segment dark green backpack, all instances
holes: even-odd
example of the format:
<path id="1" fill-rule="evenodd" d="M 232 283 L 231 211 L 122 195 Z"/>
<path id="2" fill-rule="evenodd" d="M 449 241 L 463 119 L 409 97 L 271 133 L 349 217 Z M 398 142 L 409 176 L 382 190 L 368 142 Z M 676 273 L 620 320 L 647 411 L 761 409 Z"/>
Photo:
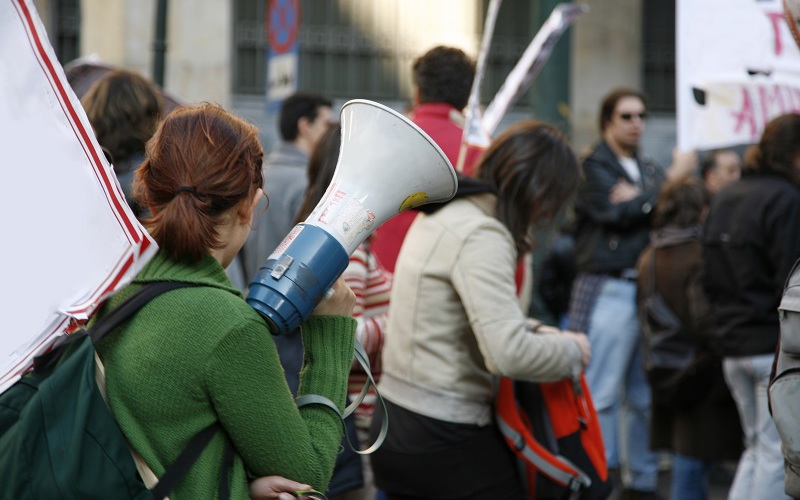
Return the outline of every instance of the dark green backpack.
<path id="1" fill-rule="evenodd" d="M 191 285 L 177 282 L 161 282 L 145 286 L 90 328 L 67 336 L 66 340 L 35 360 L 34 369 L 0 396 L 0 498 L 31 499 L 142 499 L 164 498 L 180 481 L 221 426 L 215 424 L 198 434 L 169 468 L 151 492 L 140 479 L 126 441 L 96 384 L 95 375 L 94 343 L 125 321 L 155 296 L 170 290 Z M 232 446 L 228 443 L 220 480 L 220 497 L 228 497 L 227 473 L 232 462 Z"/>

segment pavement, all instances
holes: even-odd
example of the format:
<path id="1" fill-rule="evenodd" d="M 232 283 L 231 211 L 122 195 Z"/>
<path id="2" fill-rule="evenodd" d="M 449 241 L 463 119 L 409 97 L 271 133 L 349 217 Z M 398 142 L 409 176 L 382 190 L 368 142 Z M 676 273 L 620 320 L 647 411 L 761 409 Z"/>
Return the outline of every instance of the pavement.
<path id="1" fill-rule="evenodd" d="M 737 463 L 735 462 L 721 462 L 713 469 L 709 479 L 709 489 L 708 500 L 726 500 L 735 472 Z M 661 462 L 661 470 L 659 474 L 658 497 L 664 500 L 670 500 L 670 489 L 671 473 L 669 467 L 669 460 Z M 619 500 L 621 490 L 615 490 L 607 500 Z"/>

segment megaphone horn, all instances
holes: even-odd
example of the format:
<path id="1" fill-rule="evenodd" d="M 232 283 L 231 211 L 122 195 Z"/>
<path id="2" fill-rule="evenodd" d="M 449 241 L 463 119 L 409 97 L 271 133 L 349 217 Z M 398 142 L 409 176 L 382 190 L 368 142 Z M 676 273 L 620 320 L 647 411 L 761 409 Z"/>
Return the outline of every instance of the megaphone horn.
<path id="1" fill-rule="evenodd" d="M 339 159 L 331 183 L 319 203 L 305 221 L 295 226 L 271 255 L 250 284 L 247 302 L 265 318 L 273 334 L 287 333 L 300 326 L 346 268 L 351 254 L 379 226 L 398 213 L 424 204 L 447 201 L 455 195 L 457 187 L 456 173 L 444 153 L 428 135 L 402 115 L 383 105 L 368 100 L 351 100 L 342 107 L 340 115 L 342 134 Z"/>

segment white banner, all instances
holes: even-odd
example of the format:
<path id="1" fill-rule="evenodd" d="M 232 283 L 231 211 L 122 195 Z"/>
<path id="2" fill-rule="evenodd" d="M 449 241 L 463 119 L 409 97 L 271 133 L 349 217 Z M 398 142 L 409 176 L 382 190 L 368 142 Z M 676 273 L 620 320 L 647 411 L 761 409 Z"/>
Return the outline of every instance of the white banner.
<path id="1" fill-rule="evenodd" d="M 708 149 L 757 142 L 766 122 L 781 114 L 800 111 L 800 52 L 783 17 L 782 0 L 677 0 L 676 50 L 678 147 L 682 149 Z"/>
<path id="2" fill-rule="evenodd" d="M 0 303 L 0 393 L 30 367 L 33 356 L 48 349 L 58 336 L 88 317 L 106 296 L 130 280 L 157 248 L 129 210 L 112 169 L 103 155 L 80 103 L 70 88 L 31 0 L 0 0 L 0 149 L 3 155 L 3 180 L 0 184 L 0 208 L 4 217 L 4 236 L 0 251 L 0 260 L 4 265 Z"/>

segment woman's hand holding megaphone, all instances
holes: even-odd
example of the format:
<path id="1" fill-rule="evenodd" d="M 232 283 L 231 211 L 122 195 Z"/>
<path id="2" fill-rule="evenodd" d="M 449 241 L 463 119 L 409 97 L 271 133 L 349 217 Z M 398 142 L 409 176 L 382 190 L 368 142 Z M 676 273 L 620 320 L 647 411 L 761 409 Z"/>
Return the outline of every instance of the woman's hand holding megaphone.
<path id="1" fill-rule="evenodd" d="M 346 283 L 342 277 L 339 277 L 327 294 L 325 299 L 320 302 L 311 313 L 313 315 L 333 315 L 352 316 L 356 301 L 356 296 Z"/>

